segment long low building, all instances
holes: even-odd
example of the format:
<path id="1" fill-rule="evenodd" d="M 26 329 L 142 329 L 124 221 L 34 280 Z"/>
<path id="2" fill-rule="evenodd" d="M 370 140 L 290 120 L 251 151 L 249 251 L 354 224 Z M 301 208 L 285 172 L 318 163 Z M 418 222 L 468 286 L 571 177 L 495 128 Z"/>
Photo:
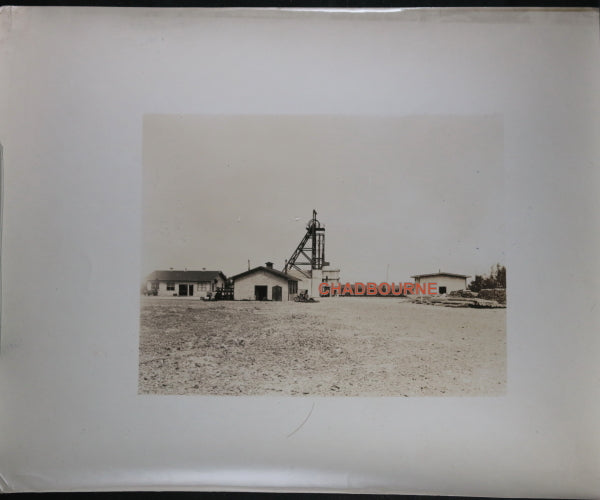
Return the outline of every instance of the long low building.
<path id="1" fill-rule="evenodd" d="M 150 274 L 146 280 L 146 294 L 164 297 L 192 297 L 203 298 L 210 294 L 214 295 L 217 289 L 224 287 L 226 280 L 226 276 L 220 271 L 200 270 L 202 271 L 184 270 L 157 270 Z"/>
<path id="2" fill-rule="evenodd" d="M 234 289 L 234 300 L 261 300 L 284 301 L 293 300 L 298 293 L 298 279 L 282 272 L 274 269 L 272 262 L 267 262 L 265 266 L 259 266 L 229 278 L 233 281 Z"/>
<path id="3" fill-rule="evenodd" d="M 470 276 L 459 274 L 440 272 L 436 273 L 424 274 L 410 276 L 415 280 L 415 284 L 437 283 L 438 294 L 445 294 L 452 291 L 463 290 L 467 288 L 467 279 Z"/>

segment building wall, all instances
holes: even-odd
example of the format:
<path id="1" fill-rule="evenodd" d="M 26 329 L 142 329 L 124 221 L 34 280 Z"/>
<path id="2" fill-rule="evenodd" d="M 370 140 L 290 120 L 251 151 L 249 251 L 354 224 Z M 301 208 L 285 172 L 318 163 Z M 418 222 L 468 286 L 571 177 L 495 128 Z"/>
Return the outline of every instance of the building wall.
<path id="1" fill-rule="evenodd" d="M 179 288 L 179 284 L 193 284 L 193 296 L 187 296 L 189 297 L 202 298 L 206 297 L 208 292 L 212 292 L 213 296 L 217 288 L 225 286 L 224 280 L 219 276 L 216 283 L 212 282 L 205 282 L 201 283 L 197 282 L 189 282 L 173 281 L 175 290 L 167 290 L 167 281 L 159 281 L 158 296 L 161 297 L 169 297 L 178 296 Z M 152 281 L 148 281 L 146 287 L 149 292 L 152 288 Z"/>
<path id="2" fill-rule="evenodd" d="M 438 289 L 442 286 L 446 286 L 446 293 L 457 290 L 461 290 L 466 289 L 466 278 L 461 278 L 445 276 L 429 276 L 431 277 L 415 278 L 415 283 L 437 283 Z"/>
<path id="3" fill-rule="evenodd" d="M 322 275 L 323 281 L 326 281 L 332 283 L 339 283 L 340 281 L 340 270 L 338 269 L 333 269 L 323 268 L 322 271 Z"/>
<path id="4" fill-rule="evenodd" d="M 311 276 L 309 294 L 310 297 L 319 297 L 319 293 L 318 288 L 321 282 L 323 281 L 322 276 L 322 270 L 314 269 L 311 272 Z"/>
<path id="5" fill-rule="evenodd" d="M 282 301 L 293 300 L 294 295 L 290 296 L 288 288 L 288 282 L 285 278 L 280 278 L 264 271 L 257 271 L 235 280 L 234 285 L 234 300 L 255 300 L 255 286 L 267 286 L 267 300 L 272 300 L 272 287 L 277 285 L 282 287 Z"/>
<path id="6" fill-rule="evenodd" d="M 319 286 L 321 282 L 326 281 L 330 283 L 340 283 L 340 269 L 329 269 L 325 268 L 321 270 L 311 270 L 312 278 L 307 278 L 301 273 L 294 269 L 290 270 L 288 274 L 298 279 L 298 288 L 299 292 L 304 290 L 308 291 L 309 297 L 319 297 Z"/>
<path id="7" fill-rule="evenodd" d="M 312 286 L 311 279 L 306 277 L 301 273 L 295 269 L 291 269 L 288 273 L 291 277 L 293 277 L 298 280 L 298 293 L 299 293 L 305 290 L 310 294 Z"/>
<path id="8" fill-rule="evenodd" d="M 315 277 L 315 271 L 321 272 L 317 270 L 313 270 L 313 278 L 307 278 L 303 275 L 299 273 L 298 280 L 298 291 L 299 293 L 304 291 L 308 292 L 308 297 L 318 297 L 319 295 L 318 287 L 321 282 L 321 277 L 317 274 Z"/>

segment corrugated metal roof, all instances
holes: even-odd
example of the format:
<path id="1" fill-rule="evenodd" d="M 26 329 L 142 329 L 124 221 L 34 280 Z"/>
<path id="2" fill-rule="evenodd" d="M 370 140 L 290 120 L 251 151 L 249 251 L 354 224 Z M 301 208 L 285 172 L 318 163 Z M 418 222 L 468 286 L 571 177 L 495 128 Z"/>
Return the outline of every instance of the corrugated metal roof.
<path id="1" fill-rule="evenodd" d="M 148 276 L 147 280 L 152 281 L 158 280 L 159 281 L 196 282 L 210 282 L 221 277 L 223 280 L 227 280 L 225 276 L 221 271 L 211 271 L 203 270 L 205 271 L 181 270 L 156 270 Z"/>

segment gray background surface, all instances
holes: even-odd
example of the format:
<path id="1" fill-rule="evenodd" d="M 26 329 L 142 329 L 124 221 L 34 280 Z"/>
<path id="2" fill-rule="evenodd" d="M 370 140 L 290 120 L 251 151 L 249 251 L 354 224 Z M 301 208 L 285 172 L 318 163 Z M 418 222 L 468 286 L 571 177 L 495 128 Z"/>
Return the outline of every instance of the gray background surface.
<path id="1" fill-rule="evenodd" d="M 359 491 L 497 496 L 593 497 L 600 489 L 599 399 L 598 272 L 600 85 L 597 11 L 424 10 L 374 13 L 249 11 L 129 10 L 3 7 L 0 14 L 0 139 L 4 146 L 4 206 L 2 264 L 2 352 L 0 356 L 0 472 L 5 490 L 196 488 Z M 504 127 L 506 262 L 508 270 L 508 396 L 499 398 L 332 398 L 170 397 L 137 395 L 137 367 L 142 191 L 142 132 L 144 114 L 452 116 L 501 115 Z M 289 437 L 312 410 L 311 417 Z"/>

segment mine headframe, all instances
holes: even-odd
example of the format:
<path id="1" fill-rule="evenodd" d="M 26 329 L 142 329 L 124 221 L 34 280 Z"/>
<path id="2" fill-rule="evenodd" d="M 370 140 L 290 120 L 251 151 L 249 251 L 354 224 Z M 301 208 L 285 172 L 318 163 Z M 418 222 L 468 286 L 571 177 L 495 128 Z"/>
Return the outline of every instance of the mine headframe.
<path id="1" fill-rule="evenodd" d="M 317 212 L 313 209 L 313 217 L 307 224 L 306 229 L 306 233 L 295 250 L 292 255 L 286 262 L 283 272 L 287 272 L 294 268 L 307 278 L 311 278 L 311 271 L 314 269 L 320 269 L 330 264 L 325 261 L 325 229 L 316 218 Z"/>

